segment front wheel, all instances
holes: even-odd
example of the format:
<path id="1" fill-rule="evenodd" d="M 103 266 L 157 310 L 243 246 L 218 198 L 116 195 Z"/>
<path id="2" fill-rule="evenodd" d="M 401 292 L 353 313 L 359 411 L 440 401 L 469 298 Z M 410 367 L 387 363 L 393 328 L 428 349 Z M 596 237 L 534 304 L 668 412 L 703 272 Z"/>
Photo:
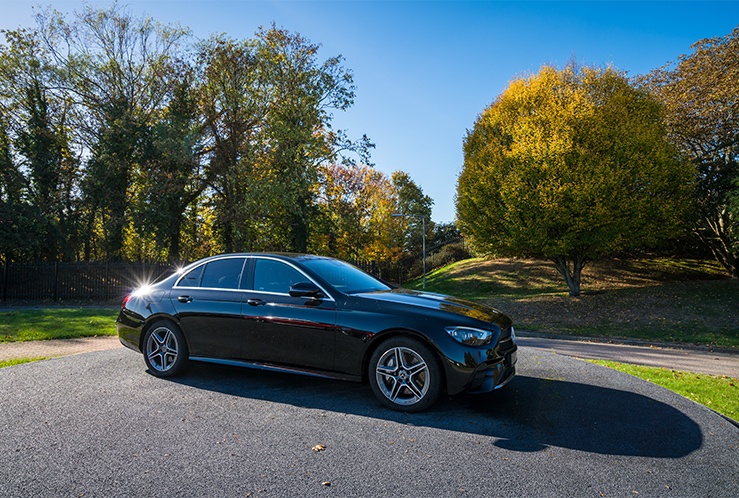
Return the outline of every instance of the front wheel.
<path id="1" fill-rule="evenodd" d="M 388 340 L 380 345 L 370 358 L 368 377 L 373 392 L 382 404 L 392 409 L 407 412 L 416 412 L 429 408 L 438 398 L 442 389 L 441 367 L 435 355 L 426 345 L 415 339 L 407 337 L 397 337 Z"/>
<path id="2" fill-rule="evenodd" d="M 183 334 L 175 324 L 168 321 L 160 320 L 152 325 L 145 335 L 143 351 L 146 364 L 150 372 L 157 377 L 170 377 L 179 374 L 187 367 L 189 360 L 189 353 Z"/>

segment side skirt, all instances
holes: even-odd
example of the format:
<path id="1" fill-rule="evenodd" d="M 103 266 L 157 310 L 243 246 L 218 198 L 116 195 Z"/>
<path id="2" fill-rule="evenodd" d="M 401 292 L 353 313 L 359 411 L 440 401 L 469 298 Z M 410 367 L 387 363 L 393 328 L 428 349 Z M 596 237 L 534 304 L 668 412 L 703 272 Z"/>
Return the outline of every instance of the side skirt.
<path id="1" fill-rule="evenodd" d="M 251 362 L 240 360 L 223 359 L 215 358 L 191 356 L 189 360 L 209 363 L 249 368 L 268 371 L 297 374 L 319 378 L 357 382 L 361 382 L 361 377 L 338 373 L 317 372 L 295 367 L 279 366 L 263 363 Z"/>

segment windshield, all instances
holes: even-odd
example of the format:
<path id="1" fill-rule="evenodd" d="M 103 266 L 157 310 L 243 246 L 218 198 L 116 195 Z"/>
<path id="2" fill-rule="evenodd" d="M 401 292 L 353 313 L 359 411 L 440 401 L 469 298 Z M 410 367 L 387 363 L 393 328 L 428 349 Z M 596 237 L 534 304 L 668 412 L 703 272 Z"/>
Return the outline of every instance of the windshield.
<path id="1" fill-rule="evenodd" d="M 390 287 L 378 280 L 374 277 L 351 265 L 340 260 L 330 259 L 317 258 L 302 260 L 301 263 L 314 272 L 339 291 L 348 294 L 390 290 Z"/>

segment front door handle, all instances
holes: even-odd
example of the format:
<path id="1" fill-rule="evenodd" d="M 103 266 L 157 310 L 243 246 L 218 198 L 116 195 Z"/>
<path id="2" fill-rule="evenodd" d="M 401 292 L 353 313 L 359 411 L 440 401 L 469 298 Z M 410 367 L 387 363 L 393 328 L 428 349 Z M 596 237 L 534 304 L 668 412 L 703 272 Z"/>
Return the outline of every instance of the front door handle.
<path id="1" fill-rule="evenodd" d="M 258 298 L 247 299 L 247 304 L 251 305 L 252 306 L 262 306 L 266 304 L 266 301 L 263 300 Z"/>
<path id="2" fill-rule="evenodd" d="M 177 298 L 179 302 L 184 303 L 189 303 L 193 301 L 193 298 L 190 296 L 180 296 Z"/>

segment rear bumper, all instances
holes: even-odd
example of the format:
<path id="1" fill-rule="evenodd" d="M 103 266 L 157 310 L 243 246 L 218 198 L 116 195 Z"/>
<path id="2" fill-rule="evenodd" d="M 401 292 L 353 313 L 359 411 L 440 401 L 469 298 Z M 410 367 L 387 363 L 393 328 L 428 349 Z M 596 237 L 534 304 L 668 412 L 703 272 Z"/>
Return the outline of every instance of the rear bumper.
<path id="1" fill-rule="evenodd" d="M 144 324 L 143 317 L 124 308 L 120 312 L 116 322 L 116 328 L 121 344 L 128 348 L 141 353 L 140 343 L 141 334 Z"/>

